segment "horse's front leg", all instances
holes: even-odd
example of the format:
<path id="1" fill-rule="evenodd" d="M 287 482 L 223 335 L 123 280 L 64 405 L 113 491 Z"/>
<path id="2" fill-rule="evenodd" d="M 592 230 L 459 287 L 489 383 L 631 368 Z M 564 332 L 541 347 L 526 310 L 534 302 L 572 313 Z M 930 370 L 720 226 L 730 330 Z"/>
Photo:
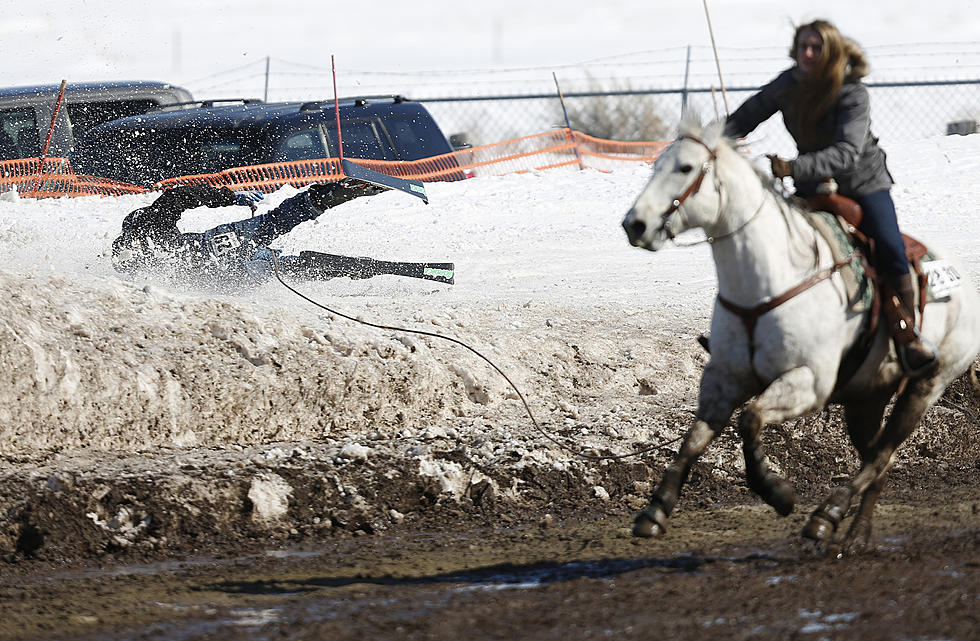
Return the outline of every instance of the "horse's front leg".
<path id="1" fill-rule="evenodd" d="M 758 397 L 747 405 L 738 421 L 738 432 L 742 442 L 748 487 L 769 504 L 782 516 L 787 516 L 792 512 L 795 502 L 793 487 L 769 468 L 760 437 L 761 429 L 768 424 L 778 424 L 801 415 L 815 408 L 818 401 L 815 389 L 815 375 L 809 367 L 799 367 L 788 371 L 770 383 Z"/>
<path id="2" fill-rule="evenodd" d="M 736 406 L 743 401 L 742 393 L 732 377 L 724 376 L 709 364 L 702 377 L 700 389 L 698 414 L 686 435 L 673 461 L 667 468 L 661 481 L 652 496 L 649 506 L 637 515 L 634 522 L 633 531 L 634 536 L 648 538 L 665 534 L 667 518 L 674 508 L 679 497 L 681 488 L 686 481 L 693 465 L 727 424 Z"/>

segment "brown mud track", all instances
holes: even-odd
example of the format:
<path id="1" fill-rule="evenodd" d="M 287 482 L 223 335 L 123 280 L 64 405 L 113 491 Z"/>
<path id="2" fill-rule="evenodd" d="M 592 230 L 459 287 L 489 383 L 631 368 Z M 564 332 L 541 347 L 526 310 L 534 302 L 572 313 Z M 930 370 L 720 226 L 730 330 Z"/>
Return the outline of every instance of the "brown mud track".
<path id="1" fill-rule="evenodd" d="M 30 329 L 4 334 L 0 362 L 0 639 L 411 639 L 742 638 L 963 640 L 976 638 L 980 588 L 980 401 L 965 376 L 955 382 L 899 453 L 876 514 L 873 551 L 841 560 L 803 543 L 798 535 L 809 511 L 859 466 L 835 407 L 764 431 L 771 467 L 795 485 L 800 505 L 790 518 L 780 519 L 748 492 L 740 449 L 730 428 L 698 461 L 663 540 L 636 540 L 629 533 L 632 517 L 645 503 L 692 418 L 704 356 L 689 328 L 707 326 L 707 318 L 690 318 L 680 301 L 652 328 L 648 308 L 589 307 L 506 302 L 448 305 L 416 314 L 409 304 L 384 301 L 395 322 L 473 337 L 527 392 L 541 425 L 567 446 L 596 457 L 652 450 L 636 457 L 599 460 L 578 457 L 535 432 L 514 393 L 482 362 L 430 342 L 235 301 L 194 299 L 121 283 L 109 294 L 97 287 L 37 287 L 33 281 L 0 278 L 10 292 L 10 326 Z"/>
<path id="2" fill-rule="evenodd" d="M 750 494 L 727 456 L 738 449 L 732 437 L 720 439 L 695 469 L 664 540 L 640 540 L 629 536 L 630 519 L 661 472 L 671 447 L 643 459 L 567 465 L 480 466 L 459 444 L 445 438 L 431 444 L 435 459 L 482 469 L 486 477 L 455 494 L 409 466 L 405 455 L 376 452 L 365 459 L 328 456 L 326 444 L 293 443 L 246 450 L 143 454 L 111 463 L 106 456 L 87 472 L 60 461 L 55 474 L 34 466 L 32 475 L 8 475 L 0 485 L 11 530 L 0 586 L 0 639 L 547 639 L 668 637 L 672 639 L 974 639 L 980 620 L 980 437 L 967 382 L 960 380 L 926 419 L 951 437 L 943 444 L 921 437 L 904 448 L 877 510 L 873 551 L 843 558 L 802 541 L 798 535 L 810 508 L 857 467 L 840 438 L 839 417 L 832 410 L 770 435 L 770 457 L 798 489 L 801 504 L 789 518 L 780 518 Z M 292 489 L 287 511 L 272 522 L 255 518 L 261 502 L 254 479 L 284 479 Z"/>
<path id="3" fill-rule="evenodd" d="M 18 567 L 0 582 L 4 607 L 2 637 L 12 639 L 460 639 L 646 638 L 665 634 L 674 639 L 732 638 L 871 639 L 973 639 L 980 610 L 980 503 L 973 488 L 946 489 L 941 510 L 930 499 L 934 491 L 905 490 L 878 509 L 877 551 L 840 560 L 805 545 L 796 537 L 804 515 L 781 519 L 757 505 L 704 505 L 677 512 L 668 538 L 657 542 L 631 538 L 624 515 L 594 515 L 557 519 L 551 514 L 531 523 L 529 511 L 507 525 L 478 525 L 434 513 L 430 522 L 373 536 L 344 537 L 273 551 L 218 558 L 191 557 L 180 562 L 68 567 L 43 564 Z"/>

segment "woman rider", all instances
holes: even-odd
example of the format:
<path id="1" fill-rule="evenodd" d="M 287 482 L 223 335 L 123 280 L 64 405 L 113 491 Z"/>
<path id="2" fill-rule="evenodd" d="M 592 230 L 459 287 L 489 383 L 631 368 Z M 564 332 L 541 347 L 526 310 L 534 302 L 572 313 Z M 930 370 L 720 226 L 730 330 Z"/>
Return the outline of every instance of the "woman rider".
<path id="1" fill-rule="evenodd" d="M 798 154 L 792 161 L 769 155 L 773 175 L 779 178 L 793 177 L 798 196 L 807 197 L 816 194 L 819 185 L 831 177 L 837 184 L 839 193 L 857 201 L 864 211 L 860 231 L 875 242 L 877 250 L 876 268 L 901 300 L 901 315 L 906 327 L 914 329 L 915 289 L 890 192 L 893 181 L 886 165 L 885 155 L 871 131 L 869 93 L 860 80 L 869 71 L 865 55 L 856 43 L 842 35 L 834 25 L 824 20 L 816 20 L 796 28 L 789 56 L 797 63 L 772 80 L 731 115 L 726 124 L 725 135 L 741 139 L 778 111 L 782 112 L 785 126 L 796 142 Z M 916 330 L 914 335 L 905 331 L 905 339 L 895 338 L 900 358 L 908 374 L 919 375 L 927 373 L 936 363 L 937 354 L 933 347 L 924 343 Z"/>

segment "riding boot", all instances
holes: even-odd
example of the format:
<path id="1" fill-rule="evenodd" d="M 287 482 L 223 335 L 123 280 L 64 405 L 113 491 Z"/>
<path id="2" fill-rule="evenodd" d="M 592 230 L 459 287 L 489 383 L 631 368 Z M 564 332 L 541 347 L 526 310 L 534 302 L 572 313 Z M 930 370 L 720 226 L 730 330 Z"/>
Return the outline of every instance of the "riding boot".
<path id="1" fill-rule="evenodd" d="M 903 368 L 907 375 L 914 378 L 925 376 L 934 370 L 938 362 L 938 353 L 935 347 L 923 339 L 915 323 L 915 297 L 916 289 L 910 272 L 891 280 L 889 284 L 893 291 L 885 306 L 893 339 Z"/>

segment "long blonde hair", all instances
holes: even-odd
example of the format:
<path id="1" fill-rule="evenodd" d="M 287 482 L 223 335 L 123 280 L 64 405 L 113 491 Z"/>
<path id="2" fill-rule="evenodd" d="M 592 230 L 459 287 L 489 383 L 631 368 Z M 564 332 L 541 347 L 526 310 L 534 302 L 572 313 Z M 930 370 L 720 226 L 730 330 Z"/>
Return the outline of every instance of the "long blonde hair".
<path id="1" fill-rule="evenodd" d="M 868 72 L 868 63 L 864 53 L 858 44 L 849 38 L 843 36 L 836 26 L 826 20 L 818 19 L 806 24 L 800 25 L 795 31 L 789 55 L 795 62 L 797 58 L 797 45 L 802 34 L 809 30 L 816 32 L 821 38 L 823 43 L 819 70 L 802 78 L 795 98 L 797 118 L 797 124 L 802 141 L 813 141 L 816 137 L 816 125 L 834 104 L 845 80 L 855 80 L 866 76 Z"/>

